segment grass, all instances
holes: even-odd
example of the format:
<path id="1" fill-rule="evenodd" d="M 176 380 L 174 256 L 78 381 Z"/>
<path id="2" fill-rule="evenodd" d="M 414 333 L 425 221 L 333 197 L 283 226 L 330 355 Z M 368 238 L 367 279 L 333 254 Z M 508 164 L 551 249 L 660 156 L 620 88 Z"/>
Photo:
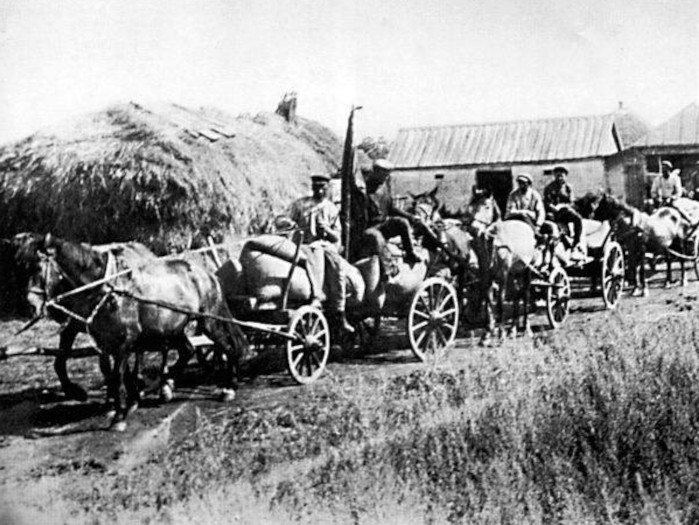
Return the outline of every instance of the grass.
<path id="1" fill-rule="evenodd" d="M 400 377 L 353 377 L 315 386 L 310 403 L 259 411 L 236 410 L 215 416 L 199 412 L 194 431 L 130 473 L 102 477 L 90 490 L 68 489 L 81 518 L 105 522 L 115 519 L 180 523 L 206 515 L 206 522 L 273 523 L 448 523 L 696 523 L 699 518 L 699 361 L 696 351 L 699 322 L 685 314 L 640 327 L 611 316 L 604 328 L 487 349 L 456 371 L 438 364 Z"/>

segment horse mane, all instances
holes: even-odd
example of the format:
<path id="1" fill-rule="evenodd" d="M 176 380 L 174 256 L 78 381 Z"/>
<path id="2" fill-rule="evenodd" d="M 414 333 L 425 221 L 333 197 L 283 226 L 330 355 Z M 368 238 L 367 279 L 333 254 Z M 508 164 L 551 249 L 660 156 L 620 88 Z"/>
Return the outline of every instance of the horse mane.
<path id="1" fill-rule="evenodd" d="M 601 198 L 598 194 L 592 192 L 589 192 L 575 200 L 573 204 L 575 209 L 579 212 L 582 217 L 588 219 L 593 215 L 595 208 Z"/>
<path id="2" fill-rule="evenodd" d="M 82 274 L 87 273 L 94 274 L 98 274 L 102 273 L 106 266 L 108 254 L 98 252 L 90 245 L 83 243 L 77 243 L 57 238 L 46 241 L 46 248 L 49 249 L 52 247 L 57 248 L 57 252 L 61 253 L 62 264 L 68 263 L 76 274 Z"/>

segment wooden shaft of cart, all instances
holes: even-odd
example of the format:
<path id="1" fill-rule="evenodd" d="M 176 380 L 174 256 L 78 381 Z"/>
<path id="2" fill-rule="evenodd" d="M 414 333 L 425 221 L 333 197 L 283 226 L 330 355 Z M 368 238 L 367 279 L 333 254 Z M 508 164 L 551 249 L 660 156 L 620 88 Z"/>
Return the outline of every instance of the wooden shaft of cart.
<path id="1" fill-rule="evenodd" d="M 113 293 L 131 298 L 141 303 L 153 305 L 197 318 L 205 318 L 236 325 L 241 327 L 272 334 L 293 341 L 298 341 L 297 335 L 285 333 L 281 327 L 263 323 L 248 321 L 243 321 L 233 318 L 228 318 L 204 312 L 196 312 L 167 302 L 141 297 L 124 290 L 113 289 Z"/>

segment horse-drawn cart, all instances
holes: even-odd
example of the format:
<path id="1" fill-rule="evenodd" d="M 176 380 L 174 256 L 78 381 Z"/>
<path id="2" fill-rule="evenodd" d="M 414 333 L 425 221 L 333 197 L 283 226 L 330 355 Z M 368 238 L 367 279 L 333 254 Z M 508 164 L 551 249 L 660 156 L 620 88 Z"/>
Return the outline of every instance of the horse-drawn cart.
<path id="1" fill-rule="evenodd" d="M 598 282 L 601 286 L 601 293 L 604 304 L 607 309 L 615 309 L 622 296 L 625 273 L 625 258 L 622 248 L 615 238 L 613 230 L 608 222 L 583 220 L 583 231 L 587 248 L 587 255 L 576 258 L 573 251 L 565 247 L 564 242 L 559 242 L 555 248 L 555 252 L 569 276 L 577 280 L 589 280 L 592 290 Z"/>

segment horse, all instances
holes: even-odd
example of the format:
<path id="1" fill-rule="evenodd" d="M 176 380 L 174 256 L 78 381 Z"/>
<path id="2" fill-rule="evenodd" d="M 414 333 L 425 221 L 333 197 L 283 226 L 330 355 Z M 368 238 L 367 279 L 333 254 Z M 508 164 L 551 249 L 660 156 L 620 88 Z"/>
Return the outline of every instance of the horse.
<path id="1" fill-rule="evenodd" d="M 137 407 L 138 387 L 128 362 L 131 355 L 140 353 L 145 348 L 178 349 L 181 357 L 191 355 L 192 350 L 184 331 L 190 320 L 197 319 L 201 331 L 207 335 L 227 358 L 227 373 L 224 394 L 231 399 L 237 385 L 240 357 L 245 346 L 245 339 L 239 328 L 226 320 L 232 318 L 217 278 L 192 261 L 181 258 L 155 259 L 143 261 L 138 265 L 104 278 L 109 260 L 109 255 L 87 245 L 74 243 L 48 235 L 37 248 L 49 260 L 56 271 L 50 272 L 44 280 L 44 297 L 49 300 L 48 306 L 61 309 L 67 315 L 77 317 L 94 340 L 100 352 L 113 358 L 114 365 L 109 375 L 108 388 L 114 407 L 111 427 L 120 431 L 126 428 L 127 415 Z M 66 281 L 75 293 L 57 294 Z M 185 365 L 179 359 L 176 367 Z"/>
<path id="2" fill-rule="evenodd" d="M 673 260 L 679 260 L 681 271 L 681 285 L 686 286 L 684 261 L 691 259 L 678 252 L 684 245 L 687 222 L 686 216 L 678 209 L 668 206 L 660 207 L 650 215 L 620 201 L 611 195 L 603 194 L 596 204 L 593 216 L 596 220 L 608 220 L 614 225 L 619 239 L 628 252 L 629 281 L 633 287 L 632 295 L 648 295 L 644 265 L 646 253 L 662 256 L 666 259 L 666 279 L 665 286 L 670 286 L 673 282 L 671 264 Z"/>
<path id="3" fill-rule="evenodd" d="M 84 388 L 70 380 L 67 371 L 67 361 L 77 335 L 85 330 L 84 324 L 60 311 L 53 309 L 46 311 L 45 305 L 49 298 L 46 294 L 46 281 L 57 283 L 53 291 L 56 295 L 70 291 L 74 286 L 60 272 L 48 256 L 40 250 L 45 238 L 42 234 L 25 232 L 14 236 L 10 241 L 14 246 L 17 266 L 20 270 L 22 287 L 26 289 L 24 298 L 31 316 L 36 319 L 46 314 L 53 320 L 62 325 L 59 336 L 59 352 L 54 361 L 54 369 L 58 377 L 63 391 L 67 398 L 82 401 L 87 401 L 87 393 Z M 115 243 L 93 246 L 96 251 L 107 254 L 109 263 L 107 273 L 135 266 L 157 257 L 141 243 L 130 242 L 128 243 Z M 99 354 L 100 369 L 107 381 L 111 373 L 111 364 L 108 354 Z M 167 358 L 164 358 L 163 370 L 167 376 Z"/>
<path id="4" fill-rule="evenodd" d="M 517 335 L 519 316 L 519 303 L 523 302 L 522 317 L 522 328 L 526 334 L 531 334 L 531 328 L 528 317 L 529 313 L 532 267 L 537 256 L 536 239 L 533 229 L 523 221 L 515 220 L 499 220 L 487 227 L 482 235 L 478 237 L 475 243 L 479 252 L 479 271 L 482 289 L 485 290 L 485 300 L 486 332 L 482 341 L 487 342 L 494 330 L 494 317 L 496 312 L 501 332 L 504 333 L 504 302 L 509 298 L 513 304 L 511 335 Z"/>

